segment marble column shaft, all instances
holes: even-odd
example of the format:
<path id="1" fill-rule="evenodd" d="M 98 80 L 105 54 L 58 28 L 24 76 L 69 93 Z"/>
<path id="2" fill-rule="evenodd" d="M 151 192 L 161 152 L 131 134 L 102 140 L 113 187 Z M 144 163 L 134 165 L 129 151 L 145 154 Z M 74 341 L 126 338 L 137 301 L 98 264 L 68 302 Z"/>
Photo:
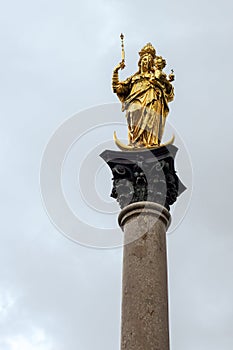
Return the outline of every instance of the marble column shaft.
<path id="1" fill-rule="evenodd" d="M 170 222 L 170 215 L 167 209 L 157 203 L 149 202 L 139 202 L 130 204 L 123 209 L 119 216 L 119 223 L 124 233 L 126 243 L 131 242 L 124 246 L 123 271 L 122 302 L 121 343 L 121 350 L 169 350 L 168 300 L 167 271 L 166 240 L 166 234 L 167 228 Z"/>

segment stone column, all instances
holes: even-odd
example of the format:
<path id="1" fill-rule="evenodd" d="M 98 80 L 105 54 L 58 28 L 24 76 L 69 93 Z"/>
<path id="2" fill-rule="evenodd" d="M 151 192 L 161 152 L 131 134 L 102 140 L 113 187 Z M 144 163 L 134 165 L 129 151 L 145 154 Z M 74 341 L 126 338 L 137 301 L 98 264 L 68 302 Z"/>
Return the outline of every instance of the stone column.
<path id="1" fill-rule="evenodd" d="M 125 152 L 106 150 L 100 155 L 112 170 L 113 178 L 113 186 L 111 196 L 117 200 L 122 210 L 119 216 L 119 223 L 124 232 L 123 290 L 122 305 L 122 321 L 121 350 L 169 350 L 168 311 L 167 272 L 166 243 L 166 233 L 170 220 L 169 208 L 174 204 L 178 197 L 186 188 L 176 174 L 174 161 L 178 148 L 173 145 L 150 150 L 136 150 Z"/>
<path id="2" fill-rule="evenodd" d="M 166 235 L 166 231 L 170 221 L 170 215 L 167 209 L 158 204 L 151 202 L 138 202 L 126 206 L 121 212 L 119 216 L 119 223 L 124 232 L 125 240 L 130 243 L 124 246 L 123 273 L 122 300 L 121 348 L 121 350 L 169 350 L 168 302 L 167 279 Z"/>

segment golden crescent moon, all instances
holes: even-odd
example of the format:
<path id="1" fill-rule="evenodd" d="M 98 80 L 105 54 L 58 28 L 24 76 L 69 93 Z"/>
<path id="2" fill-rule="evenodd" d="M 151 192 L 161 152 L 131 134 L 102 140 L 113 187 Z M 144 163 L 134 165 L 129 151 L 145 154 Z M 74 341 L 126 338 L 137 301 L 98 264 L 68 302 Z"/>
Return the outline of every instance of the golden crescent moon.
<path id="1" fill-rule="evenodd" d="M 115 143 L 117 146 L 117 147 L 123 151 L 144 151 L 146 149 L 151 150 L 160 148 L 174 143 L 175 137 L 175 135 L 173 135 L 171 139 L 167 142 L 163 144 L 161 144 L 157 146 L 145 147 L 141 148 L 139 147 L 135 147 L 123 144 L 117 137 L 116 132 L 115 130 L 113 136 Z"/>

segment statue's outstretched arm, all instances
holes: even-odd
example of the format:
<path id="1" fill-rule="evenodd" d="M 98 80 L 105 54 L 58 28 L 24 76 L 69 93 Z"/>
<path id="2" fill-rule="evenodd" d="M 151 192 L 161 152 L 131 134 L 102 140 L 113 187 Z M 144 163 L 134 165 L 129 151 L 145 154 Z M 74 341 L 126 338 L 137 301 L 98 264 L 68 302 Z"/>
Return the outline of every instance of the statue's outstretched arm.
<path id="1" fill-rule="evenodd" d="M 121 62 L 114 68 L 112 78 L 112 84 L 113 92 L 116 93 L 121 92 L 119 91 L 120 87 L 119 77 L 118 74 L 119 70 L 124 68 L 125 66 L 123 62 Z"/>
<path id="2" fill-rule="evenodd" d="M 121 101 L 124 96 L 128 95 L 129 91 L 129 84 L 130 78 L 129 78 L 124 81 L 119 81 L 119 77 L 118 74 L 119 70 L 124 68 L 125 66 L 124 62 L 121 62 L 114 68 L 112 78 L 112 84 L 113 92 L 117 94 Z"/>

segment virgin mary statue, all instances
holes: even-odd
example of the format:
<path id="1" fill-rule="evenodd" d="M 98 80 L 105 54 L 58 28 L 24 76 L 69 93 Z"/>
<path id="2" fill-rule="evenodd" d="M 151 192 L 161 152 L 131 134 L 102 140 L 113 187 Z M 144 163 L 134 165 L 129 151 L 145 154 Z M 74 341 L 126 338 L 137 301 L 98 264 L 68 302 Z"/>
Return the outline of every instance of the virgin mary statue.
<path id="1" fill-rule="evenodd" d="M 139 53 L 140 57 L 138 64 L 139 69 L 135 74 L 123 81 L 119 81 L 118 70 L 124 68 L 124 61 L 116 66 L 113 72 L 112 82 L 113 90 L 117 95 L 122 104 L 122 110 L 126 111 L 126 115 L 128 126 L 128 133 L 129 145 L 133 148 L 144 147 L 148 148 L 153 147 L 159 147 L 163 135 L 166 118 L 169 112 L 168 103 L 174 99 L 174 90 L 171 83 L 174 79 L 174 75 L 170 73 L 169 78 L 162 70 L 166 65 L 166 61 L 160 56 L 156 56 L 155 48 L 148 42 Z"/>

